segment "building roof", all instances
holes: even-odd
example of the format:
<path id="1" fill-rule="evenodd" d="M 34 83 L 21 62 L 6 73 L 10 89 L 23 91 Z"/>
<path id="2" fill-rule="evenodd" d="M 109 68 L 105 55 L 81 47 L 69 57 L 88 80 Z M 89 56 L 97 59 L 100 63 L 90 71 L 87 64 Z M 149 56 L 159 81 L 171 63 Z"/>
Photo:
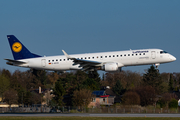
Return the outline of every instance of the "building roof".
<path id="1" fill-rule="evenodd" d="M 97 96 L 99 96 L 106 95 L 105 90 L 101 90 L 97 91 L 94 91 L 91 93 Z"/>
<path id="2" fill-rule="evenodd" d="M 107 89 L 105 90 L 93 91 L 92 95 L 93 94 L 97 96 L 102 96 L 107 95 L 112 96 L 116 96 L 116 95 L 111 89 Z"/>

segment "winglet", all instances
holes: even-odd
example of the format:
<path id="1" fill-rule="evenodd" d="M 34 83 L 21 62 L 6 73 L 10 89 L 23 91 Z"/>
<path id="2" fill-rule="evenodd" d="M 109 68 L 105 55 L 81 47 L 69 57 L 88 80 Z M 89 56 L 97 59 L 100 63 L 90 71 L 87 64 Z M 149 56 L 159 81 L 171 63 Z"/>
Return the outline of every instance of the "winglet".
<path id="1" fill-rule="evenodd" d="M 63 49 L 62 51 L 67 58 L 69 59 L 73 58 L 67 54 Z"/>

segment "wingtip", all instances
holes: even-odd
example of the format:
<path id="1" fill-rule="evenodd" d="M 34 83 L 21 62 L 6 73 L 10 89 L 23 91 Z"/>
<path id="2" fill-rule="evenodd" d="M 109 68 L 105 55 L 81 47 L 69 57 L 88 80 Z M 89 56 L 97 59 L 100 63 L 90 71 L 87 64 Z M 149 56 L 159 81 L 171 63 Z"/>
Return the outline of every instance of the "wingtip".
<path id="1" fill-rule="evenodd" d="M 65 54 L 68 54 L 63 50 L 61 51 Z"/>
<path id="2" fill-rule="evenodd" d="M 62 51 L 67 58 L 71 58 L 63 49 Z"/>

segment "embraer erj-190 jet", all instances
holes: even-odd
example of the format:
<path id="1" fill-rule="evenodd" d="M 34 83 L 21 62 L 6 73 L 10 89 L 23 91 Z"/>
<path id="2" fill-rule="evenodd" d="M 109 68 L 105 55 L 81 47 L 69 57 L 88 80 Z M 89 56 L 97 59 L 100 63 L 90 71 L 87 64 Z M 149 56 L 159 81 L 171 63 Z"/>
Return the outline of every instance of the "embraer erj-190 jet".
<path id="1" fill-rule="evenodd" d="M 147 65 L 153 64 L 157 67 L 162 63 L 166 63 L 171 62 L 176 60 L 176 58 L 172 55 L 160 49 L 150 49 L 130 50 L 126 51 L 104 52 L 95 53 L 81 54 L 77 54 L 69 55 L 63 50 L 61 51 L 65 54 L 63 55 L 45 57 L 47 56 L 41 56 L 30 52 L 14 35 L 7 35 L 14 59 L 15 60 L 9 59 L 5 59 L 7 64 L 10 65 L 29 68 L 40 69 L 58 71 L 74 70 L 93 71 L 94 69 L 98 70 L 109 71 L 107 72 L 115 71 L 119 70 L 122 67 L 128 66 Z"/>

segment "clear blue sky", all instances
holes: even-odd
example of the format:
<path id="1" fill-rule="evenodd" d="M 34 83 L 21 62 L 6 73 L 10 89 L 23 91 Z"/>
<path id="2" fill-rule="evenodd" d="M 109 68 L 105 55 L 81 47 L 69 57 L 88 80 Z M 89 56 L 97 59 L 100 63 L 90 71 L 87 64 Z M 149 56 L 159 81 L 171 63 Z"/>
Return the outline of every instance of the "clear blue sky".
<path id="1" fill-rule="evenodd" d="M 4 58 L 8 58 L 13 59 L 13 58 L 6 35 L 13 34 L 32 52 L 43 56 L 44 55 L 48 56 L 53 55 L 61 55 L 63 54 L 61 50 L 64 49 L 69 54 L 98 52 L 115 51 L 134 49 L 159 48 L 164 50 L 175 56 L 178 59 L 174 62 L 160 65 L 159 68 L 160 72 L 180 72 L 180 29 L 180 0 L 122 0 L 124 1 L 118 0 L 0 0 L 0 41 L 1 45 L 0 50 L 0 69 L 4 68 L 9 70 L 12 72 L 17 69 L 22 70 L 28 70 L 17 67 L 6 65 Z M 126 67 L 122 70 L 130 70 L 143 73 L 145 69 L 149 68 L 149 65 L 145 66 Z"/>

